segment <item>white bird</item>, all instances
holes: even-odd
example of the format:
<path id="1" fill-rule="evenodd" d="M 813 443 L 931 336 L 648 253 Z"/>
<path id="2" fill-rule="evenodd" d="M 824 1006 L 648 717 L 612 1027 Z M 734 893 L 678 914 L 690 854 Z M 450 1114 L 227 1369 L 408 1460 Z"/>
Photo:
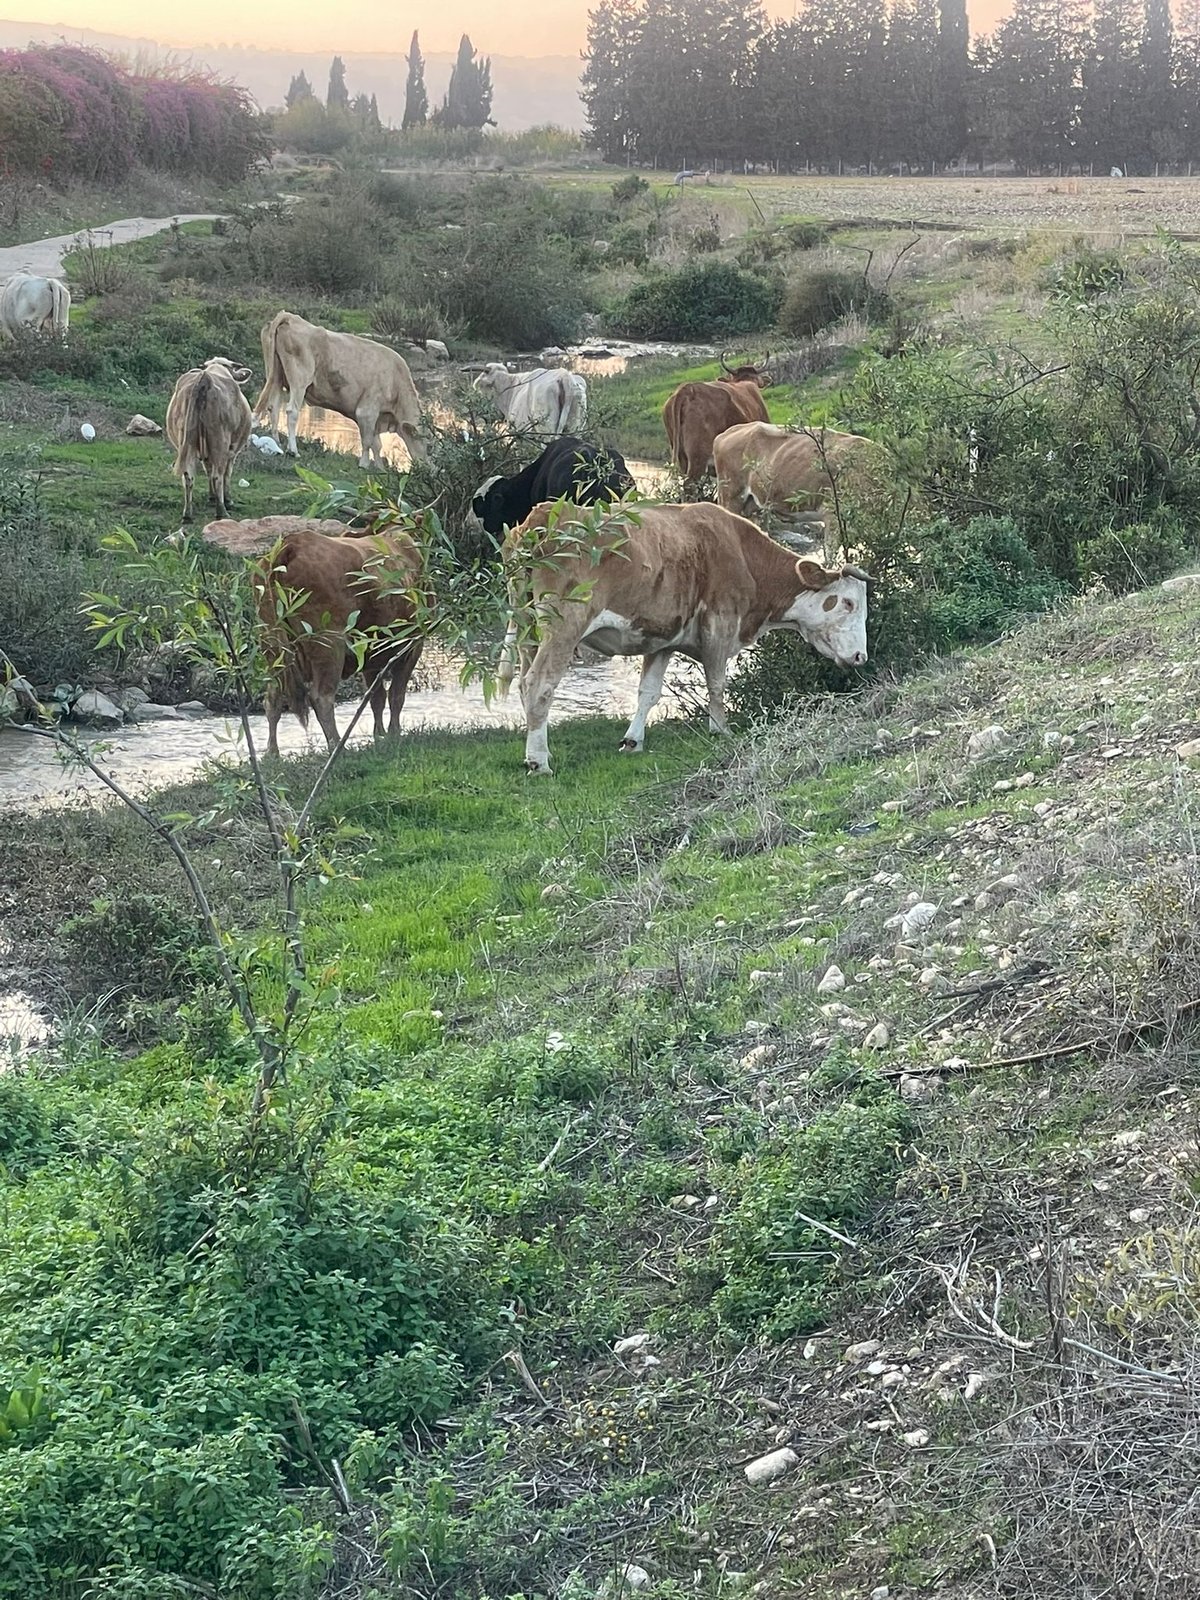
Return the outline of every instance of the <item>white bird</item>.
<path id="1" fill-rule="evenodd" d="M 277 441 L 273 437 L 251 434 L 250 443 L 261 453 L 267 456 L 276 456 L 284 453 Z"/>
<path id="2" fill-rule="evenodd" d="M 85 422 L 80 426 L 80 432 L 83 439 L 87 442 L 91 442 L 95 440 L 96 436 L 96 430 L 92 424 Z"/>

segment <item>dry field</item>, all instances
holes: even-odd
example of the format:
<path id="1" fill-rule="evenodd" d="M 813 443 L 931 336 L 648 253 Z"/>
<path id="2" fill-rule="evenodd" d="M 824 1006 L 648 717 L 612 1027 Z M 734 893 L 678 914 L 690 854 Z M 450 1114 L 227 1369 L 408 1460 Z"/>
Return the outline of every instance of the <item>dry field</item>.
<path id="1" fill-rule="evenodd" d="M 708 190 L 701 182 L 692 192 L 700 195 L 735 187 L 749 192 L 769 221 L 789 214 L 831 219 L 863 218 L 988 229 L 1052 229 L 1150 236 L 1159 225 L 1176 234 L 1200 234 L 1200 179 L 998 178 L 970 176 L 961 178 L 758 178 L 716 177 Z"/>

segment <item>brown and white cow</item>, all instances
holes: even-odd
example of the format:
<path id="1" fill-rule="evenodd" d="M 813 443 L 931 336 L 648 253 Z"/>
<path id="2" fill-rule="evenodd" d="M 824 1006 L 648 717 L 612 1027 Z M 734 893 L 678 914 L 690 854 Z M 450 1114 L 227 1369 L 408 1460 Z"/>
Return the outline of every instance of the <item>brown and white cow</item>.
<path id="1" fill-rule="evenodd" d="M 176 383 L 165 417 L 165 434 L 177 453 L 172 471 L 183 480 L 185 522 L 193 516 L 193 484 L 197 467 L 203 466 L 208 480 L 209 497 L 222 517 L 228 517 L 230 484 L 234 462 L 252 432 L 252 414 L 240 386 L 251 378 L 251 371 L 219 356 L 182 375 Z"/>
<path id="2" fill-rule="evenodd" d="M 688 484 L 694 484 L 713 469 L 713 442 L 726 430 L 741 423 L 769 420 L 762 393 L 773 381 L 766 367 L 750 364 L 730 369 L 722 356 L 723 373 L 717 380 L 687 382 L 677 387 L 664 405 L 663 418 L 670 446 L 672 462 Z"/>
<path id="3" fill-rule="evenodd" d="M 818 651 L 845 669 L 866 662 L 867 577 L 854 566 L 832 570 L 780 547 L 752 523 L 709 503 L 640 508 L 635 518 L 617 511 L 581 537 L 578 523 L 562 539 L 553 521 L 562 511 L 544 503 L 505 542 L 511 612 L 500 676 L 500 694 L 508 692 L 518 655 L 527 728 L 526 767 L 533 774 L 550 772 L 546 725 L 556 689 L 581 642 L 604 655 L 643 655 L 644 659 L 637 709 L 619 748 L 630 753 L 642 750 L 647 717 L 660 698 L 667 665 L 676 651 L 699 661 L 706 677 L 711 729 L 725 731 L 724 688 L 730 660 L 771 629 L 796 630 Z"/>
<path id="4" fill-rule="evenodd" d="M 875 442 L 854 434 L 824 429 L 795 432 L 764 422 L 744 423 L 725 431 L 714 443 L 718 504 L 735 513 L 753 515 L 756 510 L 784 515 L 791 513 L 819 513 L 832 494 L 833 485 L 853 462 L 867 462 L 880 451 Z"/>
<path id="5" fill-rule="evenodd" d="M 296 432 L 299 414 L 305 403 L 329 409 L 357 423 L 360 435 L 360 467 L 384 466 L 381 432 L 400 433 L 414 459 L 423 459 L 427 449 L 421 433 L 421 414 L 417 392 L 407 363 L 393 349 L 365 337 L 326 330 L 292 313 L 280 312 L 261 332 L 266 382 L 254 409 L 273 435 L 277 432 L 280 409 L 286 396 L 287 450 L 297 456 Z"/>
<path id="6" fill-rule="evenodd" d="M 202 538 L 239 556 L 269 553 L 256 569 L 255 588 L 271 673 L 264 705 L 269 723 L 268 755 L 278 756 L 278 726 L 284 711 L 291 711 L 305 727 L 312 707 L 331 751 L 340 739 L 335 717 L 336 694 L 341 682 L 359 670 L 350 636 L 375 635 L 364 656 L 362 671 L 370 697 L 376 739 L 383 736 L 385 698 L 390 712 L 387 734 L 396 737 L 409 681 L 422 653 L 423 640 L 409 631 L 418 611 L 423 563 L 419 549 L 406 534 L 352 536 L 339 522 L 282 516 L 240 521 L 216 521 L 204 527 Z"/>

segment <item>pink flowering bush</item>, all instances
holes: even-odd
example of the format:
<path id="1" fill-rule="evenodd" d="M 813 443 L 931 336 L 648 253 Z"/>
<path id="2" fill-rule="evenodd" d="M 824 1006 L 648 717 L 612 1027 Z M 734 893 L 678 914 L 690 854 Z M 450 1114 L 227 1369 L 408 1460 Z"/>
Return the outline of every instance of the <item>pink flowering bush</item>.
<path id="1" fill-rule="evenodd" d="M 0 149 L 10 170 L 98 182 L 121 181 L 136 166 L 236 182 L 270 151 L 269 136 L 248 91 L 200 73 L 163 72 L 134 74 L 100 52 L 66 44 L 0 52 Z"/>

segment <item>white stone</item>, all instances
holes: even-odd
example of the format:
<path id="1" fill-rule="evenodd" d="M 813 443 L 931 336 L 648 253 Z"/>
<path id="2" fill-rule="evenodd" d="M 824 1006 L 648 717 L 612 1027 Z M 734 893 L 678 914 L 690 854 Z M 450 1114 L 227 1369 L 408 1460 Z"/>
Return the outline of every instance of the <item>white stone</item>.
<path id="1" fill-rule="evenodd" d="M 912 1448 L 920 1448 L 929 1443 L 930 1437 L 928 1430 L 921 1428 L 917 1428 L 903 1435 L 904 1442 Z"/>
<path id="2" fill-rule="evenodd" d="M 800 1462 L 795 1450 L 785 1447 L 765 1455 L 746 1465 L 744 1472 L 747 1480 L 752 1486 L 768 1483 L 791 1471 Z"/>
<path id="3" fill-rule="evenodd" d="M 1193 759 L 1200 758 L 1200 740 L 1192 740 L 1179 744 L 1175 749 L 1175 754 L 1182 759 Z"/>
<path id="4" fill-rule="evenodd" d="M 918 901 L 903 914 L 901 925 L 903 937 L 907 939 L 929 927 L 936 917 L 938 908 L 935 904 L 925 901 Z"/>
<path id="5" fill-rule="evenodd" d="M 987 727 L 971 735 L 967 747 L 967 758 L 973 761 L 983 760 L 1005 749 L 1008 737 L 1007 732 L 1003 726 L 996 724 Z"/>
<path id="6" fill-rule="evenodd" d="M 846 987 L 846 978 L 841 969 L 835 965 L 830 965 L 817 985 L 817 992 L 822 994 L 835 993 Z"/>
<path id="7" fill-rule="evenodd" d="M 778 1052 L 776 1046 L 768 1044 L 759 1044 L 751 1049 L 740 1059 L 738 1064 L 739 1068 L 745 1071 L 753 1071 L 759 1069 L 771 1061 Z"/>
<path id="8" fill-rule="evenodd" d="M 650 1343 L 653 1336 L 649 1333 L 639 1333 L 619 1340 L 614 1344 L 614 1354 L 619 1357 L 639 1352 L 645 1349 Z"/>
<path id="9" fill-rule="evenodd" d="M 168 705 L 162 705 L 150 702 L 129 706 L 128 715 L 135 724 L 140 724 L 161 721 L 191 721 L 190 717 L 176 707 Z"/>
<path id="10" fill-rule="evenodd" d="M 890 1033 L 885 1023 L 879 1022 L 870 1030 L 863 1041 L 863 1047 L 872 1050 L 881 1050 L 886 1048 L 890 1042 Z"/>
<path id="11" fill-rule="evenodd" d="M 1161 586 L 1164 591 L 1171 592 L 1181 591 L 1200 586 L 1200 573 L 1195 574 L 1181 574 L 1164 581 Z"/>
<path id="12" fill-rule="evenodd" d="M 133 415 L 125 429 L 127 435 L 138 437 L 151 437 L 161 435 L 163 430 L 159 424 L 141 413 Z"/>
<path id="13" fill-rule="evenodd" d="M 76 699 L 71 708 L 71 714 L 74 720 L 84 726 L 113 730 L 123 726 L 125 718 L 121 709 L 106 695 L 96 690 L 87 690 Z"/>
<path id="14" fill-rule="evenodd" d="M 965 1401 L 971 1401 L 983 1386 L 986 1380 L 982 1373 L 974 1372 L 969 1374 L 965 1385 L 963 1397 Z"/>
<path id="15" fill-rule="evenodd" d="M 884 1347 L 881 1340 L 866 1340 L 848 1347 L 844 1354 L 844 1360 L 852 1362 L 863 1360 L 874 1356 Z"/>
<path id="16" fill-rule="evenodd" d="M 448 362 L 450 358 L 450 352 L 444 341 L 437 339 L 428 339 L 425 344 L 426 353 L 438 361 Z"/>

